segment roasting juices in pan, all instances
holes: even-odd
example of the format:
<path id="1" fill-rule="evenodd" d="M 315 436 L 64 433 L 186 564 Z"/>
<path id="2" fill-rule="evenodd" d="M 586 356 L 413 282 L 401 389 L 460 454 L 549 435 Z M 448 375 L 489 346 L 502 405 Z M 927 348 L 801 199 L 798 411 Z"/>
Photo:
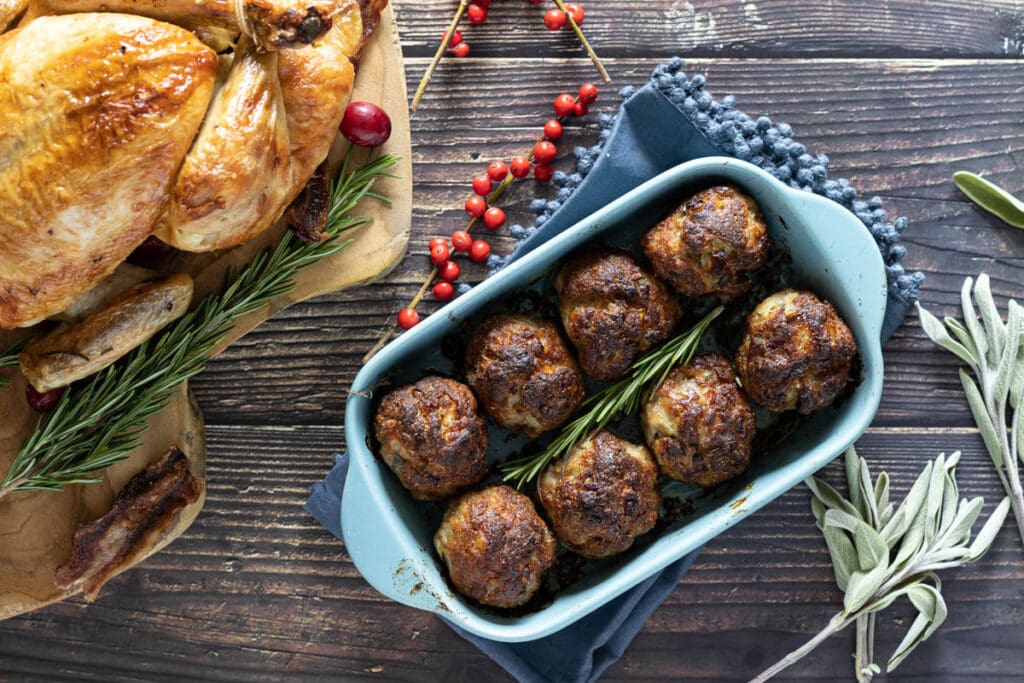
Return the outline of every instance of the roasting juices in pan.
<path id="1" fill-rule="evenodd" d="M 769 442 L 777 444 L 801 417 L 831 405 L 857 380 L 856 344 L 849 328 L 830 304 L 812 292 L 786 287 L 786 255 L 773 248 L 757 204 L 734 185 L 717 185 L 692 194 L 631 246 L 584 246 L 561 261 L 537 291 L 506 300 L 509 311 L 478 316 L 466 322 L 465 339 L 448 340 L 454 369 L 449 378 L 431 373 L 415 382 L 384 391 L 376 408 L 374 449 L 415 499 L 422 500 L 425 486 L 433 492 L 423 514 L 439 521 L 433 542 L 452 588 L 482 605 L 523 614 L 537 609 L 585 573 L 588 564 L 607 562 L 660 532 L 686 505 L 663 491 L 680 482 L 709 490 L 743 473 Z M 483 456 L 500 438 L 522 440 L 521 455 L 487 470 Z M 486 418 L 496 429 L 487 441 L 479 426 Z M 410 471 L 422 477 L 411 485 Z M 703 317 L 693 329 L 682 328 Z"/>

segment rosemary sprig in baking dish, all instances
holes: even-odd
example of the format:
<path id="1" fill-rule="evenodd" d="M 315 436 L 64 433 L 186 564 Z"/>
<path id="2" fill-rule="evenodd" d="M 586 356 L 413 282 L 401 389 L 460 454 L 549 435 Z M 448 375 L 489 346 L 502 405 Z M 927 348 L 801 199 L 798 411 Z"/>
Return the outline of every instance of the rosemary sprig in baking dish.
<path id="1" fill-rule="evenodd" d="M 139 445 L 149 417 L 163 409 L 178 385 L 202 371 L 208 358 L 238 319 L 262 307 L 270 300 L 292 290 L 297 272 L 347 247 L 351 241 L 339 239 L 346 232 L 367 222 L 365 217 L 350 214 L 364 196 L 387 201 L 372 189 L 397 161 L 396 155 L 387 154 L 371 160 L 349 172 L 348 159 L 331 187 L 331 201 L 326 228 L 326 238 L 318 242 L 303 241 L 288 230 L 276 247 L 263 250 L 234 276 L 226 276 L 223 291 L 207 296 L 199 305 L 158 336 L 137 348 L 118 362 L 66 391 L 52 412 L 39 420 L 33 433 L 24 442 L 0 484 L 0 498 L 17 491 L 41 490 L 58 491 L 68 484 L 99 482 L 99 471 L 125 458 Z"/>
<path id="2" fill-rule="evenodd" d="M 672 369 L 691 360 L 707 327 L 724 309 L 720 306 L 709 313 L 697 324 L 659 347 L 650 351 L 633 363 L 626 377 L 589 397 L 581 406 L 582 414 L 564 427 L 557 437 L 539 453 L 506 462 L 499 467 L 505 481 L 514 481 L 517 489 L 535 479 L 547 464 L 567 453 L 589 434 L 606 426 L 615 414 L 632 414 L 638 411 L 647 392 L 661 384 Z"/>

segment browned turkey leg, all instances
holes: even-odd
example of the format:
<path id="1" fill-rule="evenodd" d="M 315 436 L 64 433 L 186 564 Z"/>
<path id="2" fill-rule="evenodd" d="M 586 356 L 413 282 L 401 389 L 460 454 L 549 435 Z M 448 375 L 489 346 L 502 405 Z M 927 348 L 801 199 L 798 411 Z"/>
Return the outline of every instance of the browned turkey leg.
<path id="1" fill-rule="evenodd" d="M 331 27 L 333 3 L 314 0 L 44 0 L 44 4 L 57 13 L 84 12 L 122 12 L 150 17 L 192 28 L 211 24 L 235 30 L 250 36 L 261 50 L 272 50 L 310 44 Z"/>

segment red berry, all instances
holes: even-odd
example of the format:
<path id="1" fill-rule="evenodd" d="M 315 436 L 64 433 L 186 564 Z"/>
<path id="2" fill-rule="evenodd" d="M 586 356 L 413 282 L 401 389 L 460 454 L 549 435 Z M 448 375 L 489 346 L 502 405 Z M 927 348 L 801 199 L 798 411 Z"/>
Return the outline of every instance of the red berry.
<path id="1" fill-rule="evenodd" d="M 585 14 L 583 8 L 579 4 L 571 3 L 565 5 L 566 13 L 571 16 L 573 20 L 577 25 L 581 25 L 583 23 Z"/>
<path id="2" fill-rule="evenodd" d="M 554 110 L 557 116 L 567 116 L 572 113 L 577 100 L 571 94 L 560 94 L 554 101 Z"/>
<path id="3" fill-rule="evenodd" d="M 588 106 L 581 102 L 577 102 L 574 106 L 573 114 L 576 116 L 583 116 L 587 114 L 589 110 Z"/>
<path id="4" fill-rule="evenodd" d="M 544 140 L 537 143 L 533 150 L 534 161 L 538 164 L 546 164 L 554 160 L 557 155 L 557 148 L 551 141 Z"/>
<path id="5" fill-rule="evenodd" d="M 460 230 L 453 233 L 451 241 L 456 252 L 467 252 L 473 242 L 472 238 L 468 232 Z"/>
<path id="6" fill-rule="evenodd" d="M 26 400 L 29 406 L 34 410 L 38 412 L 48 412 L 54 409 L 65 391 L 64 387 L 59 388 L 46 392 L 38 392 L 30 383 L 26 389 Z"/>
<path id="7" fill-rule="evenodd" d="M 463 40 L 463 36 L 460 30 L 456 29 L 452 34 L 451 39 L 448 44 L 449 48 L 454 48 L 460 44 L 461 44 Z M 442 39 L 446 38 L 449 33 L 445 32 Z"/>
<path id="8" fill-rule="evenodd" d="M 475 240 L 472 244 L 469 252 L 469 256 L 472 261 L 478 263 L 485 263 L 491 252 L 491 246 L 484 240 Z"/>
<path id="9" fill-rule="evenodd" d="M 556 119 L 551 119 L 544 124 L 544 133 L 546 137 L 552 140 L 556 140 L 561 137 L 563 130 L 562 124 Z"/>
<path id="10" fill-rule="evenodd" d="M 514 178 L 521 179 L 526 177 L 529 175 L 531 167 L 531 163 L 527 158 L 521 157 L 516 157 L 511 160 L 510 165 L 510 171 Z"/>
<path id="11" fill-rule="evenodd" d="M 534 167 L 534 175 L 536 179 L 541 182 L 547 182 L 553 177 L 554 169 L 550 164 L 539 164 Z"/>
<path id="12" fill-rule="evenodd" d="M 430 248 L 430 261 L 436 266 L 441 267 L 450 259 L 450 253 L 447 244 L 436 245 Z"/>
<path id="13" fill-rule="evenodd" d="M 404 308 L 397 314 L 397 323 L 401 328 L 406 330 L 410 329 L 420 322 L 419 314 L 413 308 Z"/>
<path id="14" fill-rule="evenodd" d="M 378 106 L 368 102 L 357 101 L 349 104 L 346 109 L 339 129 L 346 139 L 358 146 L 365 147 L 377 147 L 387 141 L 390 136 L 392 127 L 390 117 Z"/>
<path id="15" fill-rule="evenodd" d="M 472 182 L 473 191 L 478 195 L 485 197 L 491 192 L 492 183 L 490 177 L 486 175 L 482 175 L 474 178 Z"/>
<path id="16" fill-rule="evenodd" d="M 487 18 L 487 9 L 479 4 L 473 3 L 468 6 L 466 12 L 469 22 L 474 25 L 478 25 L 484 23 Z"/>
<path id="17" fill-rule="evenodd" d="M 447 282 L 453 282 L 457 280 L 461 274 L 461 270 L 457 263 L 453 261 L 448 261 L 440 268 L 439 273 L 441 279 Z"/>
<path id="18" fill-rule="evenodd" d="M 458 45 L 453 51 L 455 57 L 459 58 L 463 58 L 468 56 L 470 52 L 470 48 L 468 43 L 463 42 Z"/>
<path id="19" fill-rule="evenodd" d="M 487 172 L 490 179 L 495 182 L 500 182 L 506 178 L 508 174 L 508 167 L 503 161 L 495 160 L 490 163 L 487 168 Z"/>
<path id="20" fill-rule="evenodd" d="M 581 85 L 579 89 L 579 101 L 588 106 L 597 100 L 598 96 L 598 88 L 592 83 L 588 82 Z"/>
<path id="21" fill-rule="evenodd" d="M 447 248 L 448 244 L 447 240 L 443 238 L 432 238 L 428 244 L 428 249 L 432 251 L 435 247 L 440 246 Z"/>
<path id="22" fill-rule="evenodd" d="M 533 4 L 538 4 L 543 1 L 541 0 L 528 0 Z"/>
<path id="23" fill-rule="evenodd" d="M 470 217 L 479 218 L 486 211 L 487 205 L 483 197 L 477 195 L 473 195 L 468 198 L 465 203 L 465 210 Z"/>
<path id="24" fill-rule="evenodd" d="M 494 230 L 500 227 L 505 221 L 505 214 L 503 210 L 497 207 L 490 207 L 485 213 L 483 217 L 483 222 L 486 228 Z"/>
<path id="25" fill-rule="evenodd" d="M 561 29 L 566 23 L 566 16 L 563 11 L 556 9 L 551 9 L 542 17 L 546 27 L 550 30 L 555 31 Z"/>
<path id="26" fill-rule="evenodd" d="M 489 8 L 491 4 L 491 0 L 475 0 L 475 4 L 479 5 L 485 9 L 489 9 Z"/>
<path id="27" fill-rule="evenodd" d="M 444 281 L 439 281 L 433 287 L 433 294 L 436 300 L 444 302 L 451 299 L 454 294 L 454 289 L 451 283 Z"/>

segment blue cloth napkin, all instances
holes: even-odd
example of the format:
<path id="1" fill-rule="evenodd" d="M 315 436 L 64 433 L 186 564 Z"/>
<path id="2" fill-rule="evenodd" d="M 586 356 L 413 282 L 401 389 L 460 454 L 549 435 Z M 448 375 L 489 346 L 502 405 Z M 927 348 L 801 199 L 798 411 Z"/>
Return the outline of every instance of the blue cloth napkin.
<path id="1" fill-rule="evenodd" d="M 878 198 L 862 201 L 846 180 L 829 180 L 825 155 L 810 156 L 791 136 L 792 130 L 784 124 L 773 125 L 766 117 L 754 119 L 736 109 L 730 96 L 717 101 L 704 89 L 704 76 L 685 77 L 682 60 L 675 59 L 656 68 L 650 82 L 638 90 L 624 90 L 626 98 L 617 115 L 599 117 L 601 132 L 597 146 L 577 149 L 577 170 L 574 174 L 556 173 L 554 180 L 557 190 L 554 199 L 535 201 L 536 224 L 530 227 L 512 226 L 509 230 L 518 241 L 515 251 L 508 257 L 492 257 L 491 268 L 500 268 L 655 175 L 686 160 L 715 155 L 731 155 L 755 163 L 790 185 L 824 195 L 852 210 L 875 236 L 886 264 L 890 297 L 882 336 L 887 339 L 899 325 L 917 294 L 923 275 L 904 272 L 900 262 L 906 251 L 898 242 L 907 221 L 901 218 L 889 222 Z M 590 683 L 619 658 L 653 612 L 671 592 L 697 556 L 697 550 L 576 623 L 546 638 L 526 643 L 497 643 L 470 634 L 446 622 L 521 682 Z M 347 455 L 338 454 L 333 468 L 324 482 L 314 485 L 305 508 L 340 540 L 340 502 L 348 467 Z"/>

